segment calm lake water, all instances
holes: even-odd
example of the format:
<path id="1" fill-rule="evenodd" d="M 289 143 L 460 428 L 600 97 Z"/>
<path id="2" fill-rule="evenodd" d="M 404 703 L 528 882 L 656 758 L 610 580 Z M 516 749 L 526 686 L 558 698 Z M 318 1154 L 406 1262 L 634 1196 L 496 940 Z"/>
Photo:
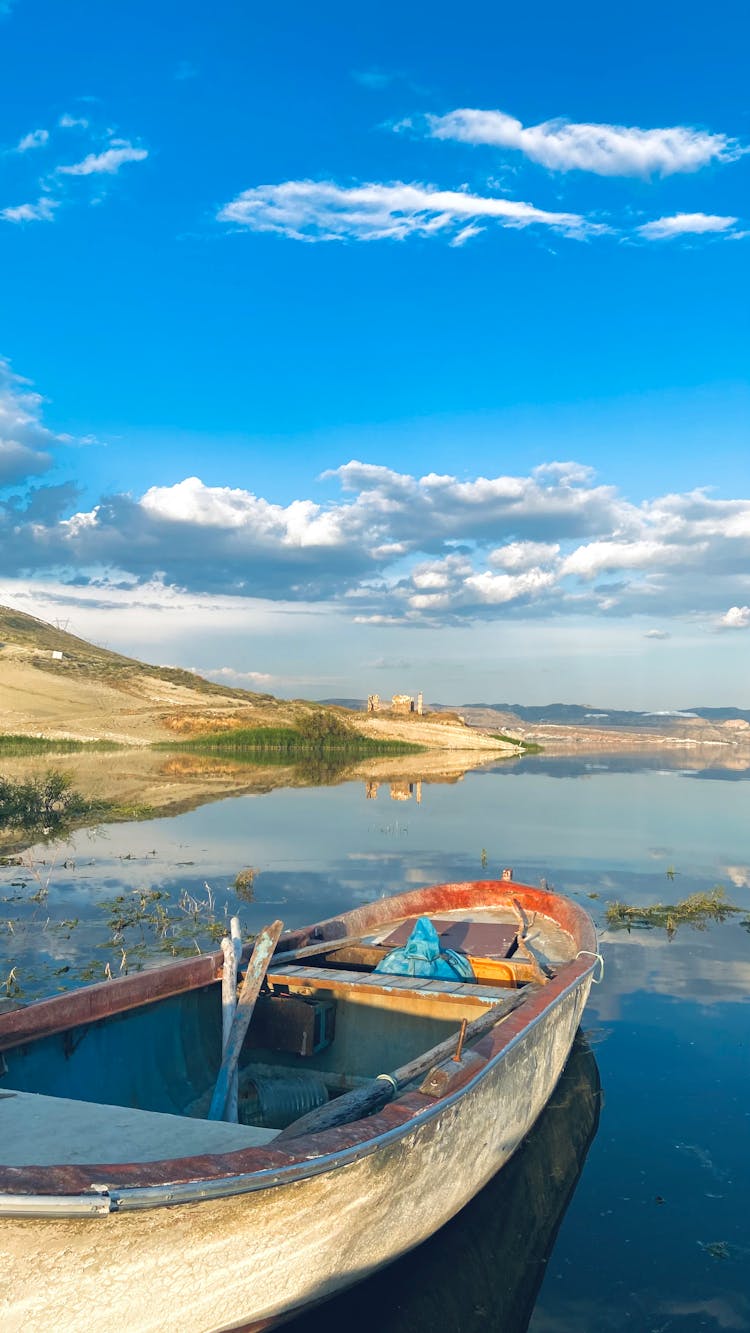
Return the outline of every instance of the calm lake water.
<path id="1" fill-rule="evenodd" d="M 383 893 L 454 879 L 494 877 L 507 865 L 519 881 L 540 882 L 583 901 L 597 922 L 606 966 L 603 984 L 593 988 L 583 1027 L 587 1039 L 527 1144 L 480 1198 L 434 1240 L 372 1280 L 289 1327 L 297 1333 L 351 1329 L 572 1333 L 576 1330 L 636 1330 L 640 1333 L 695 1333 L 699 1330 L 750 1330 L 750 1058 L 750 929 L 750 825 L 746 773 L 668 768 L 665 760 L 555 760 L 543 755 L 466 775 L 460 783 L 410 785 L 381 783 L 374 800 L 361 782 L 227 799 L 177 817 L 78 833 L 50 865 L 50 849 L 36 849 L 33 869 L 0 868 L 0 982 L 13 965 L 24 998 L 102 975 L 104 967 L 137 966 L 162 951 L 203 942 L 206 922 L 238 912 L 247 933 L 279 915 L 289 927 L 332 914 Z M 720 883 L 743 912 L 705 930 L 613 932 L 605 927 L 606 903 L 671 901 Z M 144 900 L 144 916 L 113 937 L 116 895 L 126 895 L 129 908 Z M 250 897 L 237 898 L 232 881 L 243 868 L 255 869 Z"/>

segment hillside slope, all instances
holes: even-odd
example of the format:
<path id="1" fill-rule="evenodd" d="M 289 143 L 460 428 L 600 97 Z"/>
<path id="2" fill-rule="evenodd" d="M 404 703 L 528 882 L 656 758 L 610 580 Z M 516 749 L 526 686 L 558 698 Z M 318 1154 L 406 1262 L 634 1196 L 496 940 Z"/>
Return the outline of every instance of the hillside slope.
<path id="1" fill-rule="evenodd" d="M 183 669 L 150 665 L 93 644 L 17 610 L 0 606 L 0 733 L 43 736 L 55 739 L 101 739 L 128 745 L 146 745 L 234 727 L 293 726 L 303 715 L 322 709 L 322 705 L 302 700 L 285 700 L 216 684 Z M 509 748 L 476 728 L 419 718 L 374 718 L 340 709 L 341 714 L 359 731 L 374 738 L 404 740 L 432 749 L 502 752 Z"/>
<path id="2" fill-rule="evenodd" d="M 291 722 L 305 704 L 295 705 L 266 696 L 215 684 L 182 669 L 150 665 L 102 648 L 17 610 L 0 606 L 0 732 L 50 736 L 56 738 L 105 739 L 128 744 L 145 744 L 197 731 L 234 725 L 283 725 Z"/>

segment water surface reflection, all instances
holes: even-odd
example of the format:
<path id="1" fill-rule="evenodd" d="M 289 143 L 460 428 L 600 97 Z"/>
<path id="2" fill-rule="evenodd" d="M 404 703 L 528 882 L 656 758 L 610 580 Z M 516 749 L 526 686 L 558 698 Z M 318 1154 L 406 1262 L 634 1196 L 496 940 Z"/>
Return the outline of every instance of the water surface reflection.
<path id="1" fill-rule="evenodd" d="M 594 1045 L 606 1096 L 600 1128 L 546 1265 L 533 1243 L 524 1262 L 530 1302 L 541 1267 L 545 1275 L 530 1318 L 529 1333 L 750 1333 L 750 1251 L 747 1150 L 750 1115 L 749 1008 L 750 978 L 750 826 L 745 785 L 729 771 L 661 753 L 657 756 L 530 757 L 444 782 L 422 779 L 421 803 L 415 799 L 420 773 L 378 773 L 333 787 L 277 789 L 227 797 L 174 817 L 77 833 L 52 866 L 0 868 L 0 984 L 13 967 L 29 995 L 78 983 L 84 963 L 100 979 L 107 964 L 116 975 L 121 957 L 104 904 L 115 896 L 159 892 L 179 911 L 180 894 L 202 902 L 210 891 L 216 921 L 238 911 L 246 933 L 279 915 L 292 928 L 381 895 L 440 881 L 496 877 L 503 866 L 513 866 L 518 880 L 547 883 L 581 901 L 594 915 L 606 964 L 604 983 L 593 989 L 583 1024 Z M 472 1262 L 480 1241 L 469 1219 L 464 1243 L 461 1220 L 404 1266 L 384 1273 L 378 1328 L 403 1330 L 422 1307 L 439 1331 L 444 1310 L 472 1331 L 482 1319 L 494 1333 L 509 1333 L 494 1268 Z M 612 932 L 606 925 L 607 902 L 667 903 L 721 883 L 741 912 L 706 930 Z M 161 960 L 171 941 L 150 931 L 137 967 Z M 353 1294 L 347 1326 L 362 1325 L 370 1305 Z M 461 1288 L 462 1269 L 482 1298 L 448 1303 Z M 414 784 L 410 799 L 390 800 L 390 781 L 399 781 Z M 382 781 L 377 800 L 366 799 L 364 781 Z M 241 895 L 234 880 L 243 868 L 254 872 Z M 569 1131 L 580 1148 L 586 1118 Z M 431 1272 L 430 1248 L 447 1244 Z M 506 1190 L 507 1169 L 490 1189 Z"/>

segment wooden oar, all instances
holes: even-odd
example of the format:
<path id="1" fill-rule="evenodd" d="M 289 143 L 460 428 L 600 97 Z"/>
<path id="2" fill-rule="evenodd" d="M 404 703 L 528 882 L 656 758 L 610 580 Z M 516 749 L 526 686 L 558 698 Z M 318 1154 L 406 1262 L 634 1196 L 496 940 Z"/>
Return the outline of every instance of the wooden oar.
<path id="1" fill-rule="evenodd" d="M 460 1042 L 465 1043 L 480 1036 L 524 1002 L 538 987 L 528 985 L 495 1004 L 476 1019 L 450 1037 L 389 1074 L 380 1075 L 362 1087 L 339 1097 L 293 1122 L 274 1141 L 274 1145 L 310 1133 L 314 1133 L 357 1120 L 379 1109 L 407 1085 L 453 1054 Z"/>
<path id="2" fill-rule="evenodd" d="M 252 1016 L 255 1004 L 277 942 L 283 928 L 283 922 L 277 920 L 258 934 L 238 998 L 237 1007 L 228 1040 L 224 1051 L 221 1065 L 208 1114 L 209 1120 L 219 1120 L 223 1117 L 229 1089 L 242 1047 Z"/>

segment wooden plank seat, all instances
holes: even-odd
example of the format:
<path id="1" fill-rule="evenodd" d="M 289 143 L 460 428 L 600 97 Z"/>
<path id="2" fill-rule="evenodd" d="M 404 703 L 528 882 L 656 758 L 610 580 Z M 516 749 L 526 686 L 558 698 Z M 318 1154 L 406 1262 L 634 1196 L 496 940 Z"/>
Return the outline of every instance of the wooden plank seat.
<path id="1" fill-rule="evenodd" d="M 228 1152 L 265 1145 L 276 1137 L 280 1130 L 218 1121 L 214 1122 L 182 1116 L 9 1090 L 0 1092 L 0 1161 L 7 1166 L 54 1165 L 99 1162 L 106 1164 L 155 1161 L 177 1157 Z"/>
<path id="2" fill-rule="evenodd" d="M 415 993 L 423 995 L 429 993 L 443 996 L 449 1002 L 493 1003 L 508 997 L 508 987 L 465 982 L 459 979 L 445 980 L 371 972 L 349 971 L 291 963 L 285 965 L 281 961 L 270 968 L 266 977 L 271 985 L 311 986 L 317 989 L 362 991 Z"/>

